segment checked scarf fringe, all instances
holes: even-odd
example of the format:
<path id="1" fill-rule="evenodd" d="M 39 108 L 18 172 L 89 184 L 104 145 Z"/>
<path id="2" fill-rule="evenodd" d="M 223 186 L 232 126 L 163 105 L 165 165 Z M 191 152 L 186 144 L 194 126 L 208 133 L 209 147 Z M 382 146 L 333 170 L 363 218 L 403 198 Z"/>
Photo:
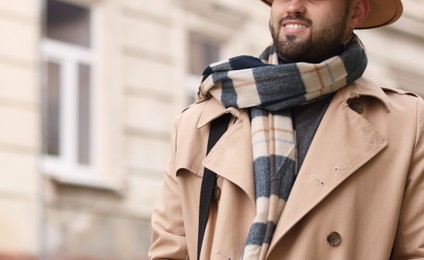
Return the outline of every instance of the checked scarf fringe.
<path id="1" fill-rule="evenodd" d="M 202 100 L 212 98 L 219 100 L 225 107 L 250 108 L 253 155 L 253 163 L 256 199 L 256 215 L 251 226 L 245 246 L 242 259 L 265 259 L 276 227 L 283 211 L 296 177 L 296 149 L 295 136 L 292 124 L 290 108 L 297 105 L 305 103 L 338 90 L 352 83 L 361 77 L 367 65 L 367 59 L 365 51 L 358 37 L 354 35 L 341 55 L 332 57 L 318 64 L 303 63 L 279 64 L 277 54 L 274 46 L 269 46 L 261 55 L 259 59 L 251 56 L 241 56 L 213 64 L 205 69 L 199 90 L 198 99 Z"/>

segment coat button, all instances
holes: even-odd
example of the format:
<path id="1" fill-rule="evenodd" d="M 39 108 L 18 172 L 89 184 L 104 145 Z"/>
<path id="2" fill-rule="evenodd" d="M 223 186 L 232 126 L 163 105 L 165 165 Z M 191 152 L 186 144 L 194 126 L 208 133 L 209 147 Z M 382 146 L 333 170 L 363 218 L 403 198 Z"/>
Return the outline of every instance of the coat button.
<path id="1" fill-rule="evenodd" d="M 327 237 L 327 240 L 328 244 L 334 247 L 335 247 L 341 244 L 342 239 L 341 238 L 340 234 L 336 232 L 334 232 L 330 233 Z"/>
<path id="2" fill-rule="evenodd" d="M 221 189 L 217 186 L 215 186 L 214 191 L 214 198 L 215 200 L 219 200 L 221 195 Z"/>
<path id="3" fill-rule="evenodd" d="M 353 102 L 349 103 L 349 106 L 351 109 L 359 114 L 362 114 L 364 109 L 362 104 L 361 104 L 357 102 Z"/>

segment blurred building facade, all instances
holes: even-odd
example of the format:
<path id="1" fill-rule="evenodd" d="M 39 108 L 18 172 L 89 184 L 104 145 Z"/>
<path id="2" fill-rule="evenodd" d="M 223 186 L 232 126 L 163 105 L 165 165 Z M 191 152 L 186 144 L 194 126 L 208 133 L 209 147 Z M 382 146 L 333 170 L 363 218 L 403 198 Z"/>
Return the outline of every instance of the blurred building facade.
<path id="1" fill-rule="evenodd" d="M 270 41 L 267 25 L 269 9 L 257 0 L 51 0 L 20 0 L 0 2 L 0 33 L 3 37 L 0 48 L 0 177 L 0 259 L 147 259 L 147 252 L 150 242 L 150 214 L 159 191 L 170 148 L 170 133 L 174 119 L 193 99 L 202 69 L 208 63 L 239 54 L 258 55 Z M 383 29 L 358 32 L 368 50 L 370 62 L 367 76 L 387 86 L 408 89 L 424 95 L 424 16 L 424 3 L 420 0 L 407 0 L 405 4 L 405 15 L 397 24 Z"/>

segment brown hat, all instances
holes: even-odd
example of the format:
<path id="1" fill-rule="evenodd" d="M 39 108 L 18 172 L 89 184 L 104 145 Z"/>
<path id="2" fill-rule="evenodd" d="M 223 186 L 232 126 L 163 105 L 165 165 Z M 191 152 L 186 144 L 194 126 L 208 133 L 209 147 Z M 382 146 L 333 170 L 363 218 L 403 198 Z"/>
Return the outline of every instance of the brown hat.
<path id="1" fill-rule="evenodd" d="M 403 8 L 401 0 L 370 0 L 371 8 L 369 15 L 366 19 L 361 25 L 356 28 L 359 29 L 366 29 L 384 26 L 392 23 L 399 19 L 403 12 Z M 272 4 L 273 0 L 260 0 L 268 5 Z"/>

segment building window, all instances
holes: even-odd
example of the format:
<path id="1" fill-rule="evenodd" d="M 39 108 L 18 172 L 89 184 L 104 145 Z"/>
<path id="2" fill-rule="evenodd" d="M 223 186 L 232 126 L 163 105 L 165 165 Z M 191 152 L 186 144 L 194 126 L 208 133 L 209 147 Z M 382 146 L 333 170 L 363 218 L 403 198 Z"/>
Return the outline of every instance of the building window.
<path id="1" fill-rule="evenodd" d="M 210 64 L 219 61 L 221 57 L 221 50 L 222 48 L 220 42 L 210 37 L 197 33 L 193 32 L 189 34 L 188 49 L 189 56 L 188 65 L 187 71 L 188 71 L 187 79 L 188 99 L 188 103 L 192 103 L 195 99 L 203 70 Z"/>
<path id="2" fill-rule="evenodd" d="M 54 156 L 60 156 L 60 138 L 59 138 L 61 129 L 60 128 L 60 113 L 59 115 L 61 101 L 60 100 L 61 96 L 60 91 L 60 66 L 58 63 L 50 62 L 46 62 L 45 68 L 48 77 L 47 81 L 48 83 L 45 88 L 46 92 L 44 96 L 48 108 L 45 115 L 45 123 L 43 126 L 43 153 Z"/>
<path id="3" fill-rule="evenodd" d="M 91 44 L 91 12 L 90 8 L 75 5 L 55 0 L 47 0 L 47 27 L 46 34 L 47 38 L 74 45 L 83 47 L 90 48 Z"/>
<path id="4" fill-rule="evenodd" d="M 79 175 L 90 174 L 94 165 L 94 138 L 93 134 L 94 128 L 93 119 L 95 104 L 94 99 L 96 90 L 95 85 L 96 80 L 95 47 L 93 34 L 95 30 L 95 10 L 93 6 L 83 6 L 67 1 L 47 0 L 47 15 L 44 38 L 42 44 L 42 52 L 44 65 L 43 108 L 43 119 L 42 130 L 43 134 L 42 149 L 44 156 L 44 171 L 50 174 L 59 175 Z"/>

